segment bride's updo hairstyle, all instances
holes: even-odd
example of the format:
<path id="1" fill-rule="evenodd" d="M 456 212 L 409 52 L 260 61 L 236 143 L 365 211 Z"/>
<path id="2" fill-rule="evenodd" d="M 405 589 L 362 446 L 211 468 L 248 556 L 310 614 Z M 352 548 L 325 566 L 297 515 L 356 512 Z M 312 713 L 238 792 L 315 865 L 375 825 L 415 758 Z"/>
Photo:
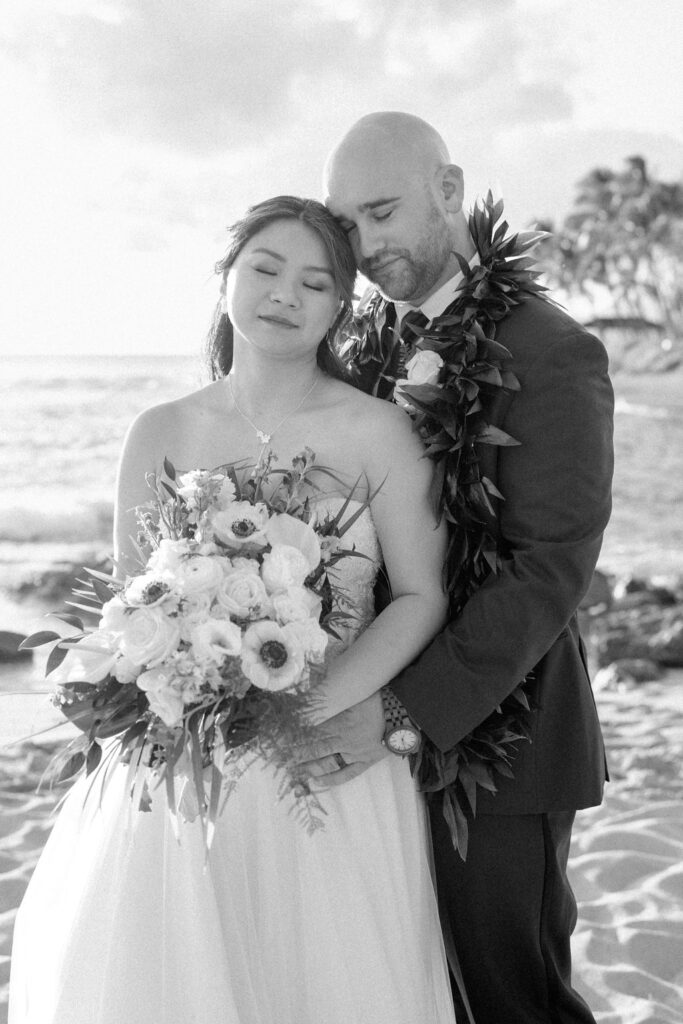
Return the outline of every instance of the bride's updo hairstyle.
<path id="1" fill-rule="evenodd" d="M 314 200 L 288 196 L 279 196 L 264 201 L 248 209 L 246 215 L 229 228 L 230 244 L 226 254 L 215 266 L 216 274 L 225 277 L 245 245 L 262 230 L 272 223 L 283 220 L 297 220 L 310 227 L 320 238 L 328 256 L 335 284 L 341 298 L 339 312 L 330 329 L 320 342 L 317 353 L 317 364 L 331 376 L 346 380 L 347 372 L 335 349 L 335 337 L 341 325 L 351 314 L 354 283 L 357 269 L 351 246 L 345 233 L 325 206 Z M 205 356 L 211 380 L 221 379 L 229 373 L 233 358 L 233 329 L 229 318 L 219 301 L 206 341 Z"/>

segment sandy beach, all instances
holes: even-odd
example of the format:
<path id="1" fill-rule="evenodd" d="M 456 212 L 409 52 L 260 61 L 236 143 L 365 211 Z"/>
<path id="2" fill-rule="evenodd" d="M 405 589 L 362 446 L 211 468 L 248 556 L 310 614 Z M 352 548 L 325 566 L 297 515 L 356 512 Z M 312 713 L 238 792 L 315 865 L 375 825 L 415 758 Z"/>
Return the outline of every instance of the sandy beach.
<path id="1" fill-rule="evenodd" d="M 602 806 L 578 813 L 571 856 L 571 876 L 579 904 L 579 918 L 574 937 L 574 980 L 593 1010 L 598 1024 L 683 1024 L 683 669 L 670 669 L 657 682 L 596 684 L 596 698 L 604 730 L 612 779 Z M 605 540 L 600 567 L 615 580 L 637 575 L 666 582 L 683 579 L 680 454 L 683 443 L 683 373 L 660 375 L 621 375 L 615 381 L 618 399 L 615 437 L 617 453 L 614 512 Z M 94 564 L 93 555 L 107 548 L 107 530 L 99 508 L 110 484 L 93 460 L 95 455 L 112 473 L 115 459 L 108 446 L 121 417 L 101 425 L 83 450 L 78 479 L 64 477 L 66 461 L 55 468 L 63 502 L 99 479 L 84 521 L 57 501 L 58 518 L 52 517 L 53 496 L 38 502 L 29 494 L 18 509 L 6 511 L 7 525 L 25 531 L 19 536 L 8 534 L 0 548 L 0 573 L 5 591 L 0 590 L 0 629 L 28 633 L 51 625 L 42 616 L 63 603 L 63 565 Z M 5 1024 L 11 938 L 16 910 L 51 826 L 51 813 L 59 795 L 35 791 L 56 740 L 52 732 L 31 743 L 15 742 L 49 727 L 58 717 L 37 691 L 45 688 L 40 668 L 43 657 L 38 653 L 34 661 L 0 667 L 0 1024 Z M 647 614 L 624 625 L 624 641 L 643 639 Z M 141 377 L 137 393 L 124 388 L 126 401 L 149 401 L 146 377 Z M 655 616 L 682 615 L 683 589 L 676 584 L 677 603 L 674 608 L 658 607 Z M 85 411 L 103 404 L 99 377 L 98 390 L 86 391 Z M 97 419 L 85 414 L 79 429 L 85 439 Z M 37 522 L 31 512 L 36 504 L 50 514 Z M 124 398 L 114 389 L 107 402 L 113 409 Z M 40 470 L 50 483 L 51 461 L 45 461 Z M 53 455 L 52 435 L 45 451 Z M 63 448 L 72 459 L 73 444 Z"/>
<path id="2" fill-rule="evenodd" d="M 683 721 L 683 673 L 678 670 L 659 681 L 598 691 L 597 698 L 606 738 L 612 778 L 603 806 L 578 813 L 571 855 L 571 876 L 579 904 L 579 921 L 574 936 L 575 983 L 592 1007 L 598 1024 L 680 1024 L 683 1020 Z M 51 826 L 51 813 L 60 794 L 35 791 L 53 748 L 54 739 L 8 745 L 10 730 L 17 736 L 50 723 L 54 715 L 39 696 L 12 698 L 13 716 L 5 720 L 0 757 L 0 1022 L 5 1024 L 12 928 L 16 910 Z"/>

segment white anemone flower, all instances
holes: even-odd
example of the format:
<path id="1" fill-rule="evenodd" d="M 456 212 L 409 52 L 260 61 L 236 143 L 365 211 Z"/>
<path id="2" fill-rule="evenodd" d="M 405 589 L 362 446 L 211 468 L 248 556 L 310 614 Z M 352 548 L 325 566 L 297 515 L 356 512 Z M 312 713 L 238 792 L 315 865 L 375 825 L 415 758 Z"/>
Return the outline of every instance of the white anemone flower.
<path id="1" fill-rule="evenodd" d="M 305 667 L 305 661 L 303 647 L 294 633 L 272 621 L 264 620 L 250 625 L 244 634 L 241 659 L 243 672 L 254 685 L 261 689 L 273 691 L 283 690 L 296 686 L 302 679 Z"/>
<path id="2" fill-rule="evenodd" d="M 267 543 L 264 531 L 269 517 L 269 512 L 267 506 L 261 502 L 253 504 L 247 501 L 239 501 L 231 503 L 225 508 L 210 515 L 207 532 L 215 537 L 220 542 L 230 547 L 238 549 L 247 545 L 265 547 Z"/>

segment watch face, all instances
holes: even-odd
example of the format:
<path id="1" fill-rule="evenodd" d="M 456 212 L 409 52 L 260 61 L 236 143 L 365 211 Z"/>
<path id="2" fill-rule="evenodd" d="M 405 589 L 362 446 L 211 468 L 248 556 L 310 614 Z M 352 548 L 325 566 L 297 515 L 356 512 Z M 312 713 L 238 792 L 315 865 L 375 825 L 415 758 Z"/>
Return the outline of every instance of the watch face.
<path id="1" fill-rule="evenodd" d="M 420 736 L 414 729 L 407 727 L 398 727 L 387 736 L 386 743 L 391 751 L 400 754 L 407 754 L 415 752 L 419 748 L 420 742 Z"/>

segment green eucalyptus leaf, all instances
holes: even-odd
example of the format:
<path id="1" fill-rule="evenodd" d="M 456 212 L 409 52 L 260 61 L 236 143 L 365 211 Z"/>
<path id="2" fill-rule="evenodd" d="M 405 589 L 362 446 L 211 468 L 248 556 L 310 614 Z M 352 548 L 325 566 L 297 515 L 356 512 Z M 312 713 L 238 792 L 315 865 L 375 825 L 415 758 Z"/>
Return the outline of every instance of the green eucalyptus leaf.
<path id="1" fill-rule="evenodd" d="M 93 578 L 90 582 L 90 585 L 98 600 L 103 604 L 108 603 L 114 595 L 109 586 L 97 578 Z"/>
<path id="2" fill-rule="evenodd" d="M 89 775 L 94 772 L 101 762 L 102 754 L 102 748 L 97 742 L 93 741 L 88 748 L 85 761 L 86 769 L 86 775 Z"/>
<path id="3" fill-rule="evenodd" d="M 85 755 L 82 750 L 78 750 L 67 759 L 55 774 L 54 779 L 57 783 L 71 779 L 78 773 L 85 763 Z"/>
<path id="4" fill-rule="evenodd" d="M 18 649 L 21 650 L 30 650 L 52 641 L 61 639 L 59 634 L 52 631 L 39 631 L 29 636 L 20 643 Z"/>
<path id="5" fill-rule="evenodd" d="M 60 613 L 52 613 L 52 617 L 56 618 L 63 622 L 76 628 L 83 633 L 84 627 L 82 619 L 75 615 L 68 613 L 62 612 Z"/>
<path id="6" fill-rule="evenodd" d="M 68 651 L 67 648 L 56 645 L 50 653 L 47 659 L 45 667 L 45 674 L 47 675 L 59 666 L 67 655 Z"/>
<path id="7" fill-rule="evenodd" d="M 478 433 L 474 439 L 478 443 L 483 443 L 506 447 L 515 446 L 521 444 L 504 431 L 494 426 L 489 424 L 482 431 Z"/>

